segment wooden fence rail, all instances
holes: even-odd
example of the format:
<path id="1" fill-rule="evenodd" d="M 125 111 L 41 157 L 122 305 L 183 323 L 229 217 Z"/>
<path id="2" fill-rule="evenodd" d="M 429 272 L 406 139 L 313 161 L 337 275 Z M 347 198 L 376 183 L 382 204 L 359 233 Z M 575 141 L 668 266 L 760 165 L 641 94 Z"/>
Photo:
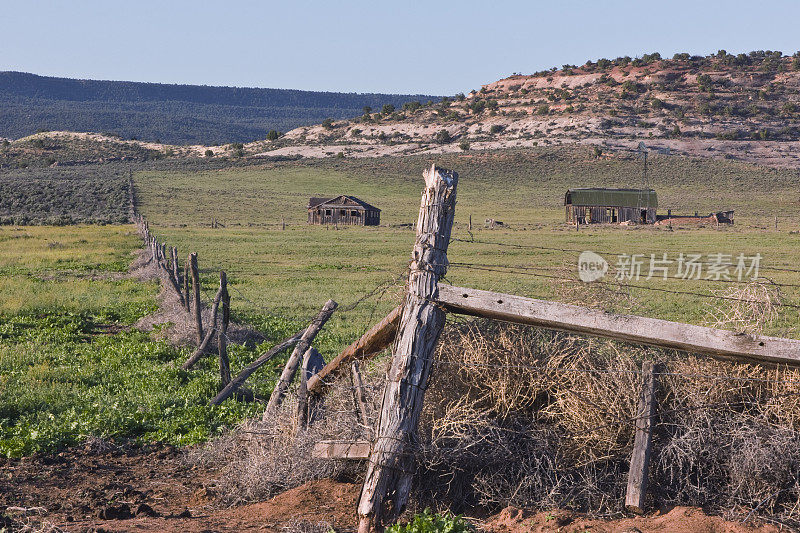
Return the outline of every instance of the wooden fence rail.
<path id="1" fill-rule="evenodd" d="M 749 362 L 800 365 L 800 340 L 747 334 L 639 316 L 615 314 L 583 307 L 469 288 L 441 285 L 436 301 L 449 312 L 608 338 L 624 341 Z"/>

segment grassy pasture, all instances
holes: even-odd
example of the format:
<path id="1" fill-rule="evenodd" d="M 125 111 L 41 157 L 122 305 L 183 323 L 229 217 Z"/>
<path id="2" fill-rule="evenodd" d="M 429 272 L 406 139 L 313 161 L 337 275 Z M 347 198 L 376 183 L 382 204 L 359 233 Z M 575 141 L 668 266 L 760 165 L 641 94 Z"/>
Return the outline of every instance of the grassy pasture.
<path id="1" fill-rule="evenodd" d="M 75 444 L 91 436 L 189 444 L 204 440 L 222 428 L 258 411 L 258 405 L 232 402 L 218 408 L 208 408 L 207 402 L 217 391 L 217 374 L 211 359 L 201 362 L 198 372 L 183 372 L 179 368 L 189 349 L 178 349 L 131 327 L 142 316 L 156 310 L 157 283 L 128 278 L 127 269 L 140 242 L 132 226 L 14 227 L 0 225 L 0 455 L 19 456 Z M 254 358 L 252 351 L 240 346 L 231 346 L 232 363 L 237 368 Z M 297 325 L 274 318 L 265 329 L 277 338 Z M 271 386 L 268 371 L 262 381 L 252 383 L 261 394 Z"/>
<path id="2" fill-rule="evenodd" d="M 403 273 L 415 237 L 409 224 L 415 220 L 422 183 L 421 171 L 430 162 L 420 157 L 309 161 L 197 172 L 148 171 L 134 174 L 141 211 L 167 243 L 177 245 L 182 254 L 197 250 L 209 297 L 218 268 L 228 270 L 233 287 L 233 307 L 241 316 L 271 313 L 298 318 L 310 316 L 329 296 L 348 307 Z M 439 156 L 436 163 L 461 172 L 454 238 L 499 242 L 507 246 L 453 241 L 448 257 L 453 264 L 447 277 L 451 283 L 545 298 L 576 300 L 588 287 L 552 278 L 575 277 L 577 257 L 581 250 L 599 251 L 613 265 L 619 253 L 666 254 L 674 261 L 679 253 L 726 254 L 763 255 L 762 267 L 798 269 L 798 199 L 796 174 L 727 161 L 695 160 L 664 156 L 651 158 L 650 182 L 659 192 L 661 214 L 671 205 L 674 214 L 703 214 L 722 209 L 736 209 L 735 227 L 636 227 L 598 226 L 576 230 L 563 223 L 563 194 L 569 186 L 639 186 L 642 163 L 626 156 L 596 160 L 586 148 L 566 148 Z M 609 300 L 606 307 L 667 319 L 703 323 L 720 301 L 697 296 L 631 288 L 632 302 Z M 343 194 L 353 194 L 383 209 L 379 228 L 330 228 L 305 225 L 307 197 Z M 380 299 L 372 295 L 357 308 L 339 314 L 332 325 L 345 339 L 353 337 L 394 303 L 401 288 L 396 285 Z M 642 279 L 631 285 L 710 295 L 734 285 L 722 282 Z M 779 320 L 768 327 L 769 333 L 797 336 L 797 309 L 783 308 Z M 800 284 L 800 273 L 762 269 L 761 274 L 779 283 Z M 800 303 L 798 287 L 781 287 L 786 302 Z M 483 219 L 491 217 L 505 222 L 503 229 L 483 229 Z M 211 229 L 210 219 L 215 218 L 225 227 Z M 781 215 L 778 231 L 774 229 L 774 213 Z M 472 235 L 467 231 L 470 214 L 474 223 Z M 534 247 L 560 248 L 565 250 L 541 250 Z"/>

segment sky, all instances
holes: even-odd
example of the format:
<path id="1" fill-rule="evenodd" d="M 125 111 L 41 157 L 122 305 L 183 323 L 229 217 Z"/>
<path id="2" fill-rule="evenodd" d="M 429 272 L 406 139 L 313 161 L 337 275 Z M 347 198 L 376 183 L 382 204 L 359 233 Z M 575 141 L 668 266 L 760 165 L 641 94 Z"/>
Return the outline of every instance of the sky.
<path id="1" fill-rule="evenodd" d="M 167 0 L 0 0 L 0 70 L 12 70 L 59 77 L 334 91 L 448 95 L 469 91 L 517 72 L 528 73 L 566 64 L 581 64 L 590 59 L 636 56 L 656 51 L 669 58 L 675 53 L 707 54 L 722 49 L 735 53 L 757 50 L 780 50 L 790 55 L 800 49 L 800 1 L 702 1 L 553 0 L 543 1 L 463 0 L 443 2 L 362 0 L 345 1 Z"/>

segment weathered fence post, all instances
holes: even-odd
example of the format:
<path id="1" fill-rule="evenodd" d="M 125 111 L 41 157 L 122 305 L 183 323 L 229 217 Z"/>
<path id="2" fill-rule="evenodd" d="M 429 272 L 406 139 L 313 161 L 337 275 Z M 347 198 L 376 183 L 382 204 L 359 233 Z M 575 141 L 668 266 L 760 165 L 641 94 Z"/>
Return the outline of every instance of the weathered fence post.
<path id="1" fill-rule="evenodd" d="M 176 284 L 180 289 L 181 283 L 179 272 L 177 247 L 171 247 L 170 252 L 171 256 L 172 268 L 172 274 Z"/>
<path id="2" fill-rule="evenodd" d="M 396 518 L 405 509 L 412 480 L 414 463 L 413 450 L 417 440 L 416 429 L 432 364 L 435 347 L 445 322 L 445 312 L 435 303 L 438 293 L 438 281 L 447 271 L 447 249 L 451 234 L 456 202 L 457 173 L 433 166 L 424 172 L 425 184 L 417 224 L 417 235 L 414 247 L 402 316 L 393 348 L 391 366 L 387 377 L 378 425 L 358 508 L 359 520 L 359 533 L 382 531 L 384 524 Z"/>
<path id="3" fill-rule="evenodd" d="M 310 346 L 313 340 L 338 306 L 336 302 L 332 300 L 328 300 L 319 313 L 304 332 L 302 337 L 295 347 L 285 366 L 283 371 L 273 391 L 262 419 L 267 420 L 271 415 L 275 413 L 296 373 L 301 358 Z"/>
<path id="4" fill-rule="evenodd" d="M 222 309 L 221 323 L 217 334 L 218 340 L 218 349 L 220 377 L 221 382 L 220 391 L 224 389 L 231 381 L 230 366 L 227 351 L 227 331 L 230 318 L 230 296 L 227 287 L 227 277 L 225 271 L 220 271 L 220 286 L 219 290 Z"/>
<path id="5" fill-rule="evenodd" d="M 191 275 L 193 294 L 193 299 L 194 315 L 196 327 L 196 334 L 198 347 L 202 342 L 204 337 L 201 313 L 201 308 L 200 285 L 198 263 L 196 251 L 189 254 L 189 260 Z"/>
<path id="6" fill-rule="evenodd" d="M 191 268 L 190 259 L 188 256 L 184 266 L 183 286 L 184 306 L 187 312 L 191 311 L 190 310 L 190 293 L 189 289 L 191 273 Z"/>
<path id="7" fill-rule="evenodd" d="M 655 398 L 657 366 L 651 361 L 643 361 L 642 366 L 642 377 L 643 381 L 636 416 L 635 425 L 636 429 L 634 445 L 630 463 L 625 503 L 625 507 L 629 510 L 636 513 L 643 513 L 645 509 L 645 501 L 648 481 L 649 463 L 651 452 L 653 419 L 656 406 Z"/>

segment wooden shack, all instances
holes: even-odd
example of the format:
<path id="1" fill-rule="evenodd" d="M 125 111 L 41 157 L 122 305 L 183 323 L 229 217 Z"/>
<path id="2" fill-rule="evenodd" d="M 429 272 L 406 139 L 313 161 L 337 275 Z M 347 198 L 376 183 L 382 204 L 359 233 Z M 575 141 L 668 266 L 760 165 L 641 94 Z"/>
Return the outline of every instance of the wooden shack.
<path id="1" fill-rule="evenodd" d="M 380 214 L 381 210 L 353 196 L 347 195 L 342 195 L 332 198 L 310 198 L 308 205 L 308 224 L 327 224 L 372 226 L 380 224 Z"/>
<path id="2" fill-rule="evenodd" d="M 618 189 L 596 188 L 569 189 L 566 193 L 564 202 L 567 222 L 571 224 L 622 223 L 652 224 L 656 222 L 656 212 L 658 204 L 656 192 L 651 189 Z"/>

